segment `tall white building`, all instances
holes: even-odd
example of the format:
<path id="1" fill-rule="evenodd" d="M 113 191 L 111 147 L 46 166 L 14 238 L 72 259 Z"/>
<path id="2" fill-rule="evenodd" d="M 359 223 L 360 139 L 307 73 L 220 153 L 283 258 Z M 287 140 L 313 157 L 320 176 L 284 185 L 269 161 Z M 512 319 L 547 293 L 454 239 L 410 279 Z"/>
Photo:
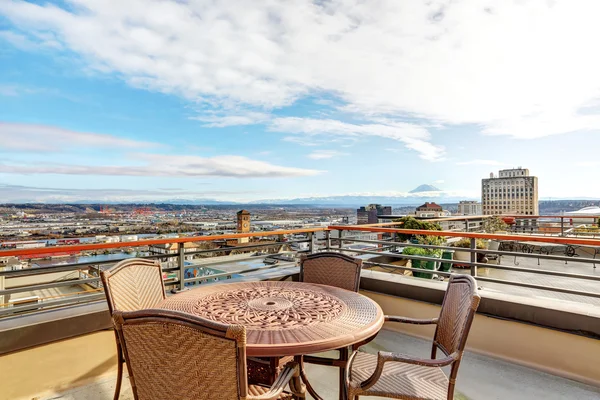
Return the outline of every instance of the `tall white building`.
<path id="1" fill-rule="evenodd" d="M 482 179 L 482 206 L 484 215 L 514 214 L 515 215 L 539 215 L 538 194 L 538 181 L 537 177 L 529 175 L 529 169 L 517 168 L 513 169 L 501 170 L 496 178 L 492 173 L 488 179 Z"/>
<path id="2" fill-rule="evenodd" d="M 474 201 L 460 201 L 458 205 L 458 215 L 464 215 L 468 216 L 473 215 L 482 215 L 482 205 L 480 202 Z"/>

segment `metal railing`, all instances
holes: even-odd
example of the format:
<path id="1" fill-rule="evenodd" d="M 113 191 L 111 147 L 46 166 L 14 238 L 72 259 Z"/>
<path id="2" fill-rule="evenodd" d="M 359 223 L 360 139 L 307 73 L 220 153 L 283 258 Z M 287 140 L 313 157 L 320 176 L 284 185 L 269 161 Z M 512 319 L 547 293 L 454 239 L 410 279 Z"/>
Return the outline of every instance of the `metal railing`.
<path id="1" fill-rule="evenodd" d="M 540 236 L 509 234 L 492 234 L 472 232 L 407 230 L 397 228 L 398 223 L 344 226 L 208 236 L 146 240 L 134 242 L 47 247 L 44 252 L 82 251 L 131 247 L 136 248 L 151 245 L 177 244 L 177 251 L 173 253 L 148 255 L 142 258 L 161 260 L 168 279 L 164 285 L 176 291 L 183 290 L 188 286 L 211 280 L 225 280 L 249 273 L 288 268 L 296 263 L 283 261 L 277 264 L 235 268 L 227 271 L 198 276 L 186 276 L 186 270 L 192 268 L 210 268 L 218 258 L 206 257 L 203 263 L 186 264 L 186 257 L 212 256 L 218 253 L 248 252 L 306 243 L 306 249 L 288 252 L 295 256 L 299 253 L 325 250 L 376 256 L 385 255 L 389 261 L 365 260 L 364 265 L 369 268 L 379 267 L 383 270 L 395 273 L 407 271 L 423 276 L 446 278 L 456 272 L 463 273 L 464 269 L 482 283 L 492 285 L 500 291 L 512 292 L 514 287 L 577 296 L 595 301 L 600 300 L 600 276 L 593 270 L 600 261 L 600 240 L 555 236 Z M 40 279 L 35 283 L 6 288 L 0 285 L 0 317 L 100 300 L 104 297 L 98 272 L 121 260 L 106 260 L 14 270 L 0 271 L 0 280 L 10 281 L 19 278 L 41 277 L 47 274 L 77 272 L 80 279 L 69 280 Z M 244 238 L 277 237 L 302 234 L 306 238 L 286 241 L 258 242 L 211 249 L 190 250 L 185 248 L 185 243 L 222 241 Z M 450 241 L 465 238 L 469 240 L 470 248 L 457 248 L 450 244 L 436 245 L 398 242 L 399 235 L 440 236 Z M 428 250 L 465 252 L 469 255 L 467 260 L 443 259 L 433 256 L 401 254 L 400 250 L 409 246 Z M 70 286 L 71 291 L 42 297 L 36 302 L 8 305 L 7 297 L 21 293 L 64 289 Z M 396 260 L 411 260 L 450 265 L 449 270 L 429 270 L 406 265 L 391 264 Z M 590 274 L 556 268 L 556 262 L 575 262 L 590 266 Z M 0 252 L 0 256 L 23 256 L 39 253 L 40 249 L 19 249 Z M 479 239 L 497 241 L 504 244 L 498 249 L 476 249 Z M 527 259 L 538 259 L 538 268 L 519 265 Z M 482 267 L 487 271 L 502 271 L 509 275 L 500 277 L 495 273 L 480 274 Z M 479 258 L 482 254 L 495 259 L 495 263 L 485 262 Z M 379 234 L 377 240 L 360 237 L 365 234 Z M 540 262 L 554 262 L 554 269 L 545 268 Z M 265 254 L 251 259 L 259 260 L 274 254 Z M 361 248 L 348 248 L 353 244 L 367 245 Z M 317 232 L 323 232 L 321 240 L 316 238 Z M 74 285 L 81 290 L 72 291 Z M 227 260 L 236 261 L 230 256 Z"/>
<path id="2" fill-rule="evenodd" d="M 479 281 L 502 285 L 580 296 L 592 299 L 600 299 L 600 274 L 595 274 L 596 264 L 600 264 L 600 240 L 552 236 L 542 236 L 445 231 L 432 231 L 389 228 L 387 223 L 387 227 L 359 225 L 355 226 L 329 226 L 330 230 L 338 232 L 330 248 L 341 252 L 358 254 L 379 255 L 385 254 L 386 258 L 396 260 L 415 260 L 437 264 L 444 263 L 450 266 L 449 271 L 425 269 L 408 266 L 368 260 L 363 263 L 368 267 L 379 267 L 390 272 L 408 271 L 430 277 L 450 277 L 460 266 L 460 274 L 465 269 Z M 396 241 L 397 235 L 422 236 L 437 236 L 452 240 L 467 238 L 470 244 L 469 248 L 456 247 L 449 245 L 431 245 Z M 468 260 L 444 259 L 435 256 L 411 255 L 403 254 L 399 250 L 408 247 L 413 247 L 430 250 L 463 252 L 468 254 Z M 542 264 L 543 260 L 564 263 L 575 262 L 590 266 L 590 274 L 544 269 Z M 502 279 L 479 274 L 479 268 L 496 271 L 509 271 L 513 279 Z M 360 232 L 384 234 L 388 236 L 386 240 L 372 240 L 352 238 L 351 233 L 355 235 Z M 498 250 L 477 248 L 478 240 L 491 240 L 499 242 Z M 524 267 L 518 266 L 525 259 L 537 259 L 538 268 Z M 371 244 L 375 247 L 369 249 L 348 248 L 351 243 Z M 482 262 L 480 254 L 496 258 L 497 263 Z M 593 289 L 583 290 L 577 286 L 576 281 L 584 282 Z M 543 280 L 532 279 L 531 276 L 544 276 Z M 549 279 L 554 279 L 553 285 L 547 284 Z M 501 260 L 513 260 L 511 265 Z M 566 280 L 574 280 L 565 286 Z M 557 251 L 562 255 L 554 255 Z"/>
<path id="3" fill-rule="evenodd" d="M 139 258 L 162 260 L 163 273 L 176 273 L 176 279 L 167 279 L 164 285 L 176 291 L 185 290 L 186 286 L 212 280 L 230 279 L 234 276 L 280 268 L 287 268 L 295 264 L 288 261 L 261 267 L 241 268 L 224 272 L 186 278 L 186 270 L 196 268 L 203 269 L 211 265 L 204 263 L 186 264 L 186 258 L 192 256 L 211 255 L 215 253 L 250 252 L 257 250 L 264 250 L 303 243 L 308 243 L 308 250 L 289 251 L 290 255 L 314 250 L 314 234 L 327 228 L 313 228 L 278 231 L 254 232 L 250 233 L 147 240 L 131 242 L 91 244 L 45 248 L 44 253 L 61 253 L 67 251 L 86 251 L 100 249 L 113 249 L 127 247 L 143 247 L 151 245 L 177 244 L 177 251 L 173 253 L 147 255 Z M 64 306 L 102 300 L 104 295 L 99 274 L 101 270 L 129 257 L 123 259 L 83 262 L 13 270 L 0 270 L 0 278 L 5 282 L 0 291 L 0 317 Z M 279 237 L 290 234 L 306 234 L 306 239 L 259 242 L 251 242 L 246 245 L 238 245 L 207 249 L 186 251 L 184 243 L 194 243 L 211 242 L 244 238 Z M 41 297 L 37 300 L 16 305 L 11 304 L 4 299 L 16 294 L 63 288 L 66 287 L 80 287 L 85 290 L 61 293 L 56 295 Z M 6 281 L 18 278 L 40 277 L 65 271 L 70 277 L 72 273 L 77 273 L 76 279 L 53 279 L 39 283 L 20 285 L 6 289 Z M 23 257 L 39 253 L 40 248 L 0 251 L 0 257 L 19 256 Z M 254 260 L 260 260 L 270 256 L 277 257 L 272 253 L 250 258 Z M 209 260 L 214 257 L 200 259 Z"/>

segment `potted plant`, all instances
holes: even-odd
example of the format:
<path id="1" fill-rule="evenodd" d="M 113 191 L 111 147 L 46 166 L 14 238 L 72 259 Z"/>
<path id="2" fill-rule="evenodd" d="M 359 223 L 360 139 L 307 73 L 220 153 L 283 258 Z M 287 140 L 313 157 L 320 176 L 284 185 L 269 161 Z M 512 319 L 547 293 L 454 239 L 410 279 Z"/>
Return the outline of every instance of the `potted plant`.
<path id="1" fill-rule="evenodd" d="M 403 254 L 433 258 L 441 258 L 442 253 L 442 249 L 434 249 L 415 247 L 410 246 L 403 249 Z M 425 269 L 432 271 L 436 271 L 439 266 L 439 262 L 415 259 L 411 259 L 411 264 L 412 268 Z M 415 238 L 418 244 L 440 246 L 445 242 L 443 238 L 439 236 L 430 236 L 420 235 Z M 413 276 L 418 278 L 433 279 L 433 274 L 429 273 L 424 273 L 413 271 Z"/>
<path id="2" fill-rule="evenodd" d="M 426 249 L 415 247 L 407 247 L 403 249 L 402 254 L 412 256 L 418 256 L 427 257 L 427 253 Z M 427 263 L 431 263 L 430 267 L 433 269 L 435 268 L 434 262 L 417 259 L 411 259 L 411 267 L 417 269 L 427 269 Z M 430 274 L 412 271 L 412 276 L 419 278 L 432 279 Z"/>
<path id="3" fill-rule="evenodd" d="M 465 251 L 456 250 L 454 254 L 454 260 L 469 262 L 471 261 L 471 252 Z M 458 241 L 451 244 L 452 247 L 471 249 L 471 238 L 463 238 Z M 480 239 L 476 239 L 476 249 L 482 249 L 482 250 L 487 248 L 486 243 Z M 477 253 L 477 262 L 486 262 L 485 255 L 484 253 Z M 454 264 L 455 267 L 460 267 L 462 264 Z"/>
<path id="4" fill-rule="evenodd" d="M 484 220 L 482 225 L 484 232 L 489 233 L 506 233 L 508 226 L 503 219 L 497 216 L 493 216 Z M 494 239 L 488 241 L 488 249 L 494 251 L 498 251 L 500 247 L 501 241 Z M 496 254 L 487 254 L 488 262 L 497 264 L 500 262 L 501 256 Z"/>
<path id="5" fill-rule="evenodd" d="M 485 233 L 491 233 L 506 232 L 508 226 L 500 217 L 496 216 L 492 216 L 492 217 L 484 219 L 482 224 L 482 228 Z M 500 241 L 496 240 L 490 240 L 488 247 L 489 250 L 499 250 Z"/>

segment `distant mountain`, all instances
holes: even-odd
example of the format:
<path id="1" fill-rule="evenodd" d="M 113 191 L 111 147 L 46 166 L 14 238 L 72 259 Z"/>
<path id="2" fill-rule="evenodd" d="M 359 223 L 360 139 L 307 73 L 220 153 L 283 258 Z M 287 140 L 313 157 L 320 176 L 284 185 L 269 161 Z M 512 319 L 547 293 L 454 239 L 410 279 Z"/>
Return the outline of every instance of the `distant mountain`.
<path id="1" fill-rule="evenodd" d="M 231 201 L 222 201 L 210 199 L 196 199 L 192 200 L 186 199 L 172 199 L 168 200 L 153 201 L 150 203 L 161 203 L 179 205 L 231 205 L 240 204 L 239 202 Z"/>
<path id="2" fill-rule="evenodd" d="M 438 203 L 458 203 L 458 201 L 467 199 L 464 197 L 458 197 L 446 194 L 442 192 L 434 196 L 429 195 L 422 191 L 423 195 L 416 193 L 411 196 L 370 196 L 366 195 L 358 196 L 349 195 L 345 196 L 315 197 L 288 199 L 286 200 L 279 199 L 269 200 L 260 200 L 252 202 L 252 204 L 305 205 L 324 206 L 356 207 L 374 203 L 385 205 L 419 205 L 426 201 L 434 201 Z"/>
<path id="3" fill-rule="evenodd" d="M 441 190 L 432 185 L 427 184 L 423 184 L 412 190 L 408 193 L 414 193 L 433 192 L 440 192 Z"/>

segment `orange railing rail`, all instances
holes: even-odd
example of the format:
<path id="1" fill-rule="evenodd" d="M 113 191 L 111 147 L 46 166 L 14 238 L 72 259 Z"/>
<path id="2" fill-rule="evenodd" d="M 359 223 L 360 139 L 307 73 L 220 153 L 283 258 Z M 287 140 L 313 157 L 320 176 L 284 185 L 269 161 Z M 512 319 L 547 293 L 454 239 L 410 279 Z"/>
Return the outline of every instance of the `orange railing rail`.
<path id="1" fill-rule="evenodd" d="M 595 247 L 600 246 L 600 239 L 586 239 L 548 236 L 544 236 L 505 234 L 476 233 L 470 232 L 442 231 L 419 230 L 384 228 L 371 227 L 363 225 L 356 225 L 346 226 L 342 225 L 336 226 L 329 226 L 329 230 L 357 231 L 387 233 L 393 233 L 413 235 L 438 236 L 483 239 L 510 241 L 527 241 L 566 244 Z"/>
<path id="2" fill-rule="evenodd" d="M 143 240 L 126 242 L 108 243 L 86 244 L 80 245 L 58 246 L 39 248 L 8 250 L 0 251 L 0 257 L 17 256 L 23 256 L 40 253 L 43 249 L 43 254 L 49 254 L 67 252 L 77 252 L 102 249 L 110 249 L 126 247 L 138 247 L 151 245 L 181 243 L 198 242 L 222 240 L 242 238 L 272 236 L 301 233 L 313 233 L 328 230 L 324 227 L 311 228 L 257 232 L 216 235 L 158 239 Z"/>

